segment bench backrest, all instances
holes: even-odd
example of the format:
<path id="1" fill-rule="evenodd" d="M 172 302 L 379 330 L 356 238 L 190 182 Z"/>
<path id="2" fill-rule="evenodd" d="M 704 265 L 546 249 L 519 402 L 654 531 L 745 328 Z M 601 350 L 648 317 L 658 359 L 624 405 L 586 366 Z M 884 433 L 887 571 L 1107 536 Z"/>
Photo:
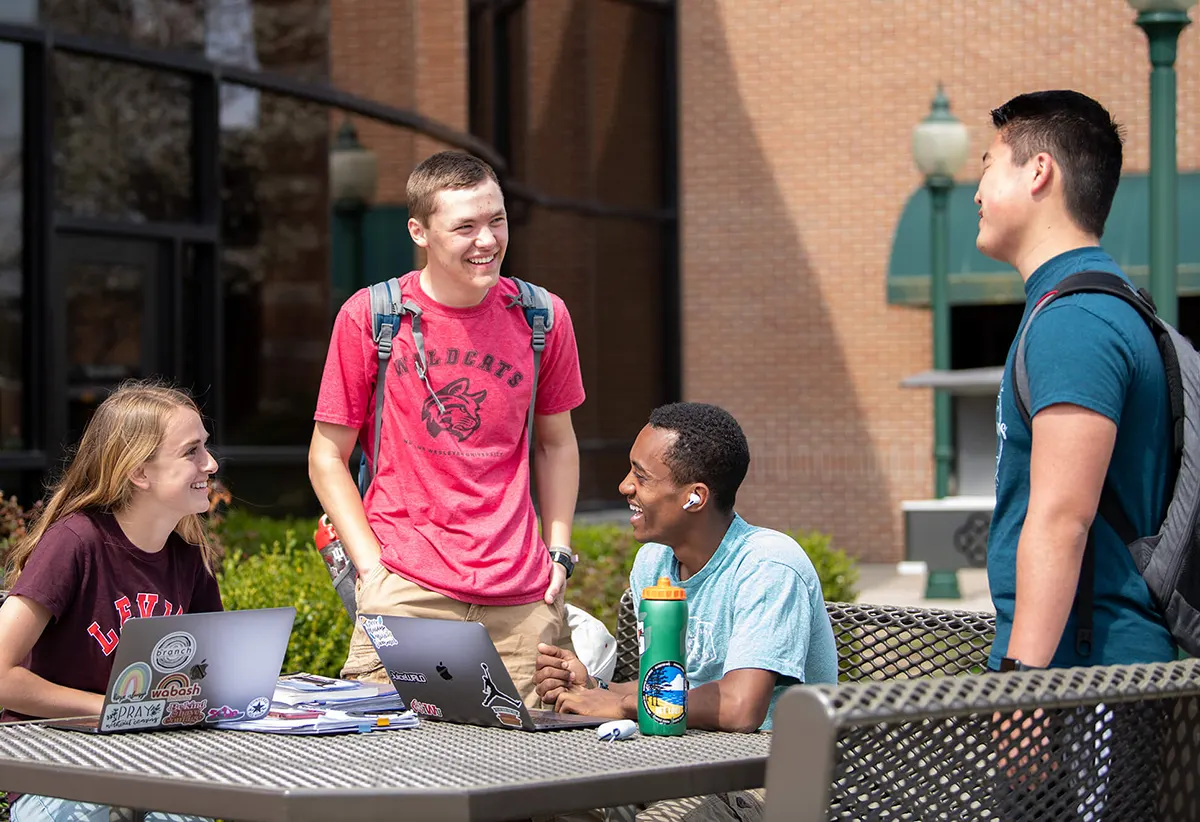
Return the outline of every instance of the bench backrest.
<path id="1" fill-rule="evenodd" d="M 1036 819 L 1045 822 L 1091 819 L 1171 822 L 1196 818 L 1200 797 L 1200 660 L 1180 662 L 853 683 L 831 686 L 799 686 L 786 691 L 777 704 L 766 782 L 766 822 L 819 822 L 856 819 Z M 1033 752 L 1023 763 L 1016 751 Z M 1015 712 L 1022 717 L 1013 731 Z"/>
<path id="2" fill-rule="evenodd" d="M 835 634 L 840 682 L 850 682 L 978 673 L 984 670 L 995 630 L 995 615 L 985 613 L 832 602 L 826 605 Z M 635 681 L 638 676 L 637 622 L 631 593 L 627 588 L 620 600 L 617 619 L 617 661 L 613 681 Z"/>

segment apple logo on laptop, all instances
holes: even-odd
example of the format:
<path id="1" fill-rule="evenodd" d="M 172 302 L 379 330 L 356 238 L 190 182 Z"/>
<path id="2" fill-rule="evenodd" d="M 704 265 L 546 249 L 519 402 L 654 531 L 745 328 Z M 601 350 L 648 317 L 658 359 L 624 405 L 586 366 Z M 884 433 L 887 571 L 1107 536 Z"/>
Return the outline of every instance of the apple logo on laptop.
<path id="1" fill-rule="evenodd" d="M 445 680 L 452 680 L 452 676 L 445 665 L 443 663 L 439 662 L 436 668 L 437 673 Z"/>

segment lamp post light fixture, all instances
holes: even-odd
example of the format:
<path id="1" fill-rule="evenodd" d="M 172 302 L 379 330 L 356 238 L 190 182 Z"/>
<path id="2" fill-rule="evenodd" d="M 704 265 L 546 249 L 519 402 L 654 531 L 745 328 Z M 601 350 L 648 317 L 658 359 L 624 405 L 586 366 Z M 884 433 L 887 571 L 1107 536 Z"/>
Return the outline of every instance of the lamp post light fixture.
<path id="1" fill-rule="evenodd" d="M 378 180 L 378 163 L 375 153 L 359 142 L 357 132 L 349 117 L 345 117 L 338 131 L 329 159 L 329 179 L 330 195 L 333 205 L 336 232 L 343 226 L 341 233 L 348 236 L 348 253 L 344 256 L 345 264 L 336 258 L 333 267 L 333 305 L 335 312 L 353 292 L 365 285 L 364 258 L 364 223 L 365 213 L 375 196 Z"/>
<path id="2" fill-rule="evenodd" d="M 1161 318 L 1173 326 L 1178 321 L 1177 270 L 1178 243 L 1176 133 L 1176 73 L 1174 68 L 1179 35 L 1191 21 L 1187 13 L 1197 0 L 1127 0 L 1138 15 L 1135 22 L 1147 35 L 1151 65 L 1150 82 L 1150 129 L 1149 236 L 1150 292 Z"/>
<path id="3" fill-rule="evenodd" d="M 940 371 L 950 369 L 950 336 L 948 279 L 949 253 L 948 201 L 955 184 L 954 175 L 966 164 L 969 148 L 969 135 L 965 126 L 951 113 L 949 100 L 939 84 L 928 116 L 913 129 L 912 148 L 915 163 L 924 176 L 931 203 L 931 251 L 930 294 L 933 324 L 933 368 Z M 947 497 L 954 453 L 951 437 L 951 396 L 943 389 L 935 389 L 934 423 L 935 497 Z"/>

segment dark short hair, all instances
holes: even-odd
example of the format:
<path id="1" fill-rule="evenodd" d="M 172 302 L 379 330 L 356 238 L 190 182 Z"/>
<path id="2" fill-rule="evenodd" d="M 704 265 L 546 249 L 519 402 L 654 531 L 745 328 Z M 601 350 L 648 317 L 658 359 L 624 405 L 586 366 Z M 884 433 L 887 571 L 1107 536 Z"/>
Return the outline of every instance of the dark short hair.
<path id="1" fill-rule="evenodd" d="M 726 411 L 714 405 L 690 402 L 681 402 L 661 406 L 650 414 L 649 425 L 656 429 L 674 432 L 676 437 L 663 456 L 675 482 L 680 485 L 695 482 L 704 483 L 711 490 L 718 508 L 725 513 L 733 512 L 737 492 L 747 473 L 750 461 L 748 443 L 738 422 Z"/>
<path id="2" fill-rule="evenodd" d="M 1121 176 L 1123 147 L 1122 128 L 1101 104 L 1086 95 L 1070 90 L 1050 90 L 1019 95 L 991 112 L 992 122 L 1012 152 L 1014 165 L 1023 165 L 1038 153 L 1047 152 L 1063 170 L 1065 204 L 1069 214 L 1080 228 L 1098 237 L 1102 235 Z"/>
<path id="3" fill-rule="evenodd" d="M 498 183 L 498 178 L 490 165 L 473 155 L 458 151 L 443 151 L 430 156 L 417 165 L 408 177 L 406 195 L 410 215 L 423 225 L 427 225 L 436 207 L 438 194 L 443 190 L 472 188 L 488 180 Z"/>

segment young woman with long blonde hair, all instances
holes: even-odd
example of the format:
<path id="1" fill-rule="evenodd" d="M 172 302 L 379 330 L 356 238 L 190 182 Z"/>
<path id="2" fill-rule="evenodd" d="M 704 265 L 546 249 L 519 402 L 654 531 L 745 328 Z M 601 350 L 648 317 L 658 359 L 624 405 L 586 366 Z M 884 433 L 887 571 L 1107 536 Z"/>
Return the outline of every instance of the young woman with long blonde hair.
<path id="1" fill-rule="evenodd" d="M 218 465 L 205 446 L 208 435 L 194 401 L 182 391 L 152 383 L 126 383 L 103 401 L 95 411 L 74 454 L 41 514 L 8 554 L 9 595 L 0 610 L 0 699 L 4 721 L 99 714 L 122 626 L 129 618 L 223 610 L 213 571 L 214 553 L 199 516 L 209 509 L 209 480 Z M 108 807 L 24 795 L 12 805 L 12 821 L 109 818 Z M 166 814 L 152 814 L 155 819 L 180 819 Z"/>

